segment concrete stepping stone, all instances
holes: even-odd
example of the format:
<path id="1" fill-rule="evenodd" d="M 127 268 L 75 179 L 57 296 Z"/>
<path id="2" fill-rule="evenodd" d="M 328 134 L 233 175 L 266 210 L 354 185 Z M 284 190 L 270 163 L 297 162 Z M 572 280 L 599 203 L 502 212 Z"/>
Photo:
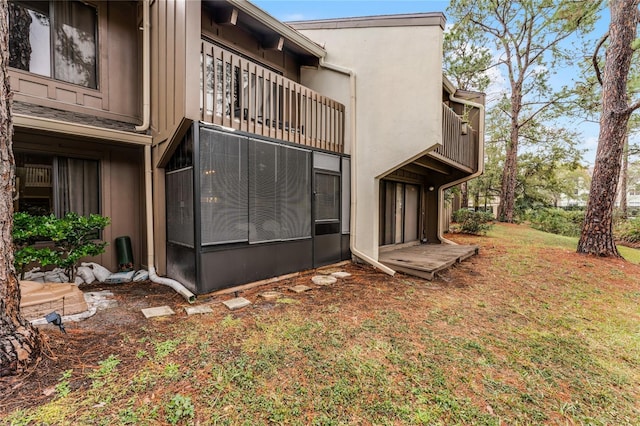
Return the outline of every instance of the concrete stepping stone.
<path id="1" fill-rule="evenodd" d="M 330 275 L 337 278 L 344 279 L 350 277 L 351 277 L 352 274 L 349 273 L 344 271 L 337 271 L 339 272 L 334 272 Z"/>
<path id="2" fill-rule="evenodd" d="M 165 305 L 165 306 L 146 308 L 140 309 L 145 317 L 149 318 L 174 315 L 175 313 L 170 307 Z"/>
<path id="3" fill-rule="evenodd" d="M 259 297 L 261 297 L 267 301 L 271 301 L 276 300 L 281 297 L 282 297 L 282 293 L 275 291 L 267 291 L 260 293 Z"/>
<path id="4" fill-rule="evenodd" d="M 188 316 L 199 314 L 202 314 L 213 313 L 213 311 L 209 305 L 199 305 L 197 306 L 189 306 L 184 308 Z"/>
<path id="5" fill-rule="evenodd" d="M 324 286 L 333 284 L 337 282 L 337 278 L 334 277 L 329 275 L 317 275 L 312 277 L 312 282 L 317 285 Z"/>
<path id="6" fill-rule="evenodd" d="M 311 287 L 309 287 L 301 284 L 293 287 L 289 288 L 290 290 L 296 293 L 302 293 L 311 290 Z"/>
<path id="7" fill-rule="evenodd" d="M 228 309 L 233 310 L 237 310 L 245 307 L 251 305 L 250 301 L 243 297 L 238 297 L 222 302 Z"/>

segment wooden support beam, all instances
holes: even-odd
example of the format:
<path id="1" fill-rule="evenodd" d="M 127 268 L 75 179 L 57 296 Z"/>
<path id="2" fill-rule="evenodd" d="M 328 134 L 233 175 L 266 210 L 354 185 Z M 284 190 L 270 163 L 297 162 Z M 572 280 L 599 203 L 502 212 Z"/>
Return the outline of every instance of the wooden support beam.
<path id="1" fill-rule="evenodd" d="M 217 24 L 221 25 L 225 25 L 234 26 L 237 24 L 238 13 L 238 9 L 234 8 L 230 8 L 228 9 L 224 9 L 219 12 L 214 16 L 214 20 Z"/>
<path id="2" fill-rule="evenodd" d="M 281 51 L 283 50 L 284 42 L 284 38 L 283 36 L 275 35 L 277 36 L 270 37 L 266 39 L 265 40 L 262 45 L 263 49 L 266 50 L 272 50 Z"/>

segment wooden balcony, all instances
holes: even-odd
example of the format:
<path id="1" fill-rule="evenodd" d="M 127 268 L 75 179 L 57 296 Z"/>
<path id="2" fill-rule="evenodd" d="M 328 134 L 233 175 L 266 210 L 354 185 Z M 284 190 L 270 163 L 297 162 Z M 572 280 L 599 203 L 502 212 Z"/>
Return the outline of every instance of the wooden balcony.
<path id="1" fill-rule="evenodd" d="M 201 117 L 202 121 L 276 139 L 340 153 L 344 152 L 344 105 L 320 94 L 294 81 L 284 77 L 278 72 L 265 67 L 221 47 L 203 40 L 201 54 L 200 101 Z"/>
<path id="2" fill-rule="evenodd" d="M 478 133 L 455 112 L 450 107 L 443 103 L 442 106 L 443 117 L 442 122 L 443 127 L 442 131 L 443 143 L 434 150 L 432 154 L 433 156 L 444 160 L 459 168 L 471 172 L 477 171 L 478 159 Z"/>

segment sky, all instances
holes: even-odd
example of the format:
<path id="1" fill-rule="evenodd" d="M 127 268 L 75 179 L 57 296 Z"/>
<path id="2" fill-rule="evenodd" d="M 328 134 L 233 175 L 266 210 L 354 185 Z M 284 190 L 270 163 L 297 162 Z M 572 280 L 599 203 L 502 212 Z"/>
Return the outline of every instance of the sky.
<path id="1" fill-rule="evenodd" d="M 255 4 L 276 18 L 283 21 L 310 20 L 362 16 L 426 12 L 445 12 L 450 1 L 428 0 L 342 0 L 250 0 Z M 597 123 L 576 122 L 570 123 L 571 129 L 579 132 L 581 140 L 579 144 L 586 151 L 583 157 L 586 164 L 593 164 L 597 145 L 599 127 Z M 577 74 L 577 70 L 570 67 L 559 71 L 554 80 L 559 83 L 570 84 Z M 608 23 L 608 13 L 605 12 L 594 32 L 594 39 L 598 39 L 607 29 Z M 496 75 L 494 87 L 487 90 L 499 90 L 500 84 L 504 84 L 506 80 Z"/>
<path id="2" fill-rule="evenodd" d="M 290 0 L 252 0 L 252 2 L 273 16 L 282 21 L 308 20 L 377 15 L 425 12 L 444 12 L 449 2 L 445 1 L 425 0 L 399 0 L 395 1 L 385 0 L 348 0 L 344 1 L 336 0 L 300 0 L 296 1 Z"/>

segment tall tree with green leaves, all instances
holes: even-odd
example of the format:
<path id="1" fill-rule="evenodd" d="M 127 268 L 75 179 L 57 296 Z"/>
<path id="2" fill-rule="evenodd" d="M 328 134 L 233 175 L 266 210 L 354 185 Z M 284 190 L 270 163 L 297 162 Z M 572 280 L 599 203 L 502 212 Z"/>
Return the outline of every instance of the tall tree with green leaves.
<path id="1" fill-rule="evenodd" d="M 639 0 L 609 0 L 611 18 L 609 29 L 597 45 L 593 57 L 593 62 L 597 78 L 602 87 L 602 105 L 598 146 L 586 214 L 577 249 L 578 253 L 591 254 L 602 256 L 620 257 L 613 236 L 613 212 L 625 141 L 628 134 L 628 124 L 632 113 L 640 107 L 640 100 L 631 104 L 628 81 L 631 65 L 634 54 L 640 44 L 637 38 L 637 27 L 640 22 Z M 599 53 L 604 43 L 608 42 L 602 72 L 600 68 Z"/>
<path id="2" fill-rule="evenodd" d="M 492 65 L 490 50 L 483 46 L 474 45 L 470 27 L 455 24 L 444 34 L 443 53 L 443 67 L 445 75 L 451 80 L 458 90 L 484 92 L 490 83 L 490 78 L 487 72 Z M 468 208 L 468 182 L 460 184 L 461 208 Z"/>
<path id="3" fill-rule="evenodd" d="M 11 114 L 11 93 L 7 71 L 9 59 L 8 46 L 8 7 L 7 0 L 0 0 L 0 376 L 19 374 L 40 357 L 42 343 L 39 332 L 20 314 L 20 291 L 15 269 L 12 238 L 13 216 L 13 197 L 15 165 L 12 149 L 12 140 L 13 128 Z"/>
<path id="4" fill-rule="evenodd" d="M 459 25 L 469 27 L 477 45 L 486 46 L 492 43 L 495 47 L 495 66 L 505 74 L 508 83 L 502 103 L 504 112 L 509 118 L 509 137 L 506 143 L 504 167 L 502 175 L 498 219 L 512 223 L 514 216 L 518 167 L 518 153 L 521 132 L 541 114 L 549 110 L 567 97 L 566 90 L 553 90 L 549 82 L 554 69 L 574 59 L 568 39 L 589 32 L 593 27 L 601 2 L 597 0 L 487 0 L 483 1 L 469 0 L 459 0 L 451 3 L 448 12 Z"/>

